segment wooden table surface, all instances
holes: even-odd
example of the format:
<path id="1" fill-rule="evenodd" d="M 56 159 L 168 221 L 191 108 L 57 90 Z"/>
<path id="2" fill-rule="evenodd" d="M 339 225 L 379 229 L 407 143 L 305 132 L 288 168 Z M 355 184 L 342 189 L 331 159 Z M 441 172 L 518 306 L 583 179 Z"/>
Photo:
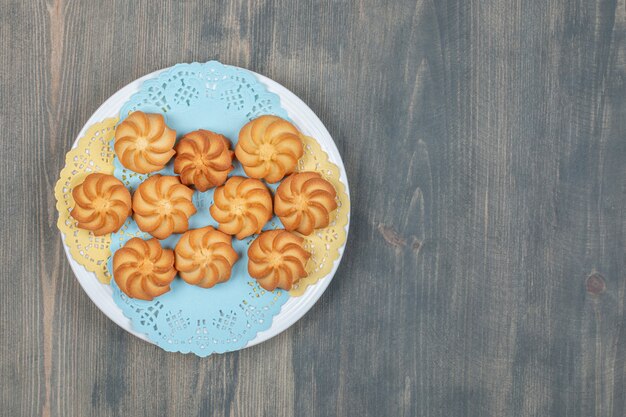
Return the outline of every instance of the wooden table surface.
<path id="1" fill-rule="evenodd" d="M 0 193 L 2 197 L 0 403 L 1 416 L 486 416 L 624 416 L 626 412 L 626 209 L 626 6 L 623 0 L 308 1 L 140 1 L 0 0 L 0 124 L 3 133 Z M 213 59 L 257 71 L 285 85 L 310 105 L 327 126 L 343 156 L 352 192 L 352 226 L 343 262 L 327 292 L 302 320 L 274 339 L 250 349 L 204 359 L 165 352 L 124 332 L 97 309 L 75 280 L 62 249 L 53 190 L 65 156 L 81 127 L 102 102 L 124 85 L 149 72 L 178 63 Z"/>

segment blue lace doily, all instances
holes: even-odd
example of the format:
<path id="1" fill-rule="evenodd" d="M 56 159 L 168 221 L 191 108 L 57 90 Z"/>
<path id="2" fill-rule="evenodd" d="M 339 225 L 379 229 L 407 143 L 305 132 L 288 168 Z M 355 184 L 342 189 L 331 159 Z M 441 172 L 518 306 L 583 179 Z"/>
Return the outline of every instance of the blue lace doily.
<path id="1" fill-rule="evenodd" d="M 202 356 L 236 350 L 243 347 L 261 331 L 270 328 L 273 318 L 289 298 L 288 291 L 265 292 L 247 273 L 247 249 L 254 237 L 239 241 L 233 237 L 233 246 L 240 258 L 233 268 L 230 280 L 209 289 L 189 285 L 179 278 L 175 279 L 169 292 L 151 301 L 135 300 L 123 294 L 112 279 L 113 299 L 131 321 L 134 329 L 147 335 L 149 339 L 167 351 L 190 352 Z M 288 119 L 285 110 L 280 107 L 279 97 L 267 91 L 251 72 L 226 66 L 214 60 L 206 63 L 179 64 L 160 74 L 157 78 L 144 82 L 140 89 L 120 110 L 121 121 L 133 110 L 163 114 L 169 127 L 177 131 L 177 137 L 194 130 L 206 129 L 225 135 L 234 145 L 237 141 L 239 129 L 246 123 L 262 114 L 273 114 Z M 198 212 L 190 218 L 190 229 L 217 224 L 210 216 L 208 209 L 212 203 L 213 193 L 212 189 L 206 192 L 194 192 L 193 200 Z M 140 231 L 133 220 L 129 219 L 120 230 L 112 235 L 111 254 L 131 238 L 137 236 L 147 239 L 152 236 Z M 114 163 L 114 175 L 121 180 L 133 191 L 147 176 L 125 169 L 115 156 Z M 164 247 L 173 248 L 181 235 L 174 235 L 160 242 Z M 280 221 L 274 217 L 265 229 L 281 227 Z M 232 175 L 246 175 L 237 161 Z M 159 173 L 173 175 L 173 162 Z M 269 187 L 275 190 L 277 183 Z M 113 262 L 109 259 L 109 271 Z"/>

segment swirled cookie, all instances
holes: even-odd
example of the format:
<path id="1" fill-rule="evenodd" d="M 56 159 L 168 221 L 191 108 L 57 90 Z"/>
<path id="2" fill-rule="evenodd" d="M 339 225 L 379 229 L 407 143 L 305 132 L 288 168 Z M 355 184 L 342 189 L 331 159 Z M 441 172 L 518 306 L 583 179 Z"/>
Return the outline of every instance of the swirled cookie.
<path id="1" fill-rule="evenodd" d="M 228 179 L 224 185 L 217 188 L 214 194 L 214 202 L 210 208 L 210 214 L 219 223 L 218 230 L 231 235 L 235 235 L 237 239 L 242 239 L 256 233 L 260 233 L 262 229 L 272 216 L 272 197 L 267 187 L 260 180 L 235 176 Z"/>
<path id="2" fill-rule="evenodd" d="M 123 166 L 138 173 L 150 173 L 163 169 L 168 162 L 175 153 L 173 149 L 176 138 L 176 132 L 166 126 L 163 116 L 159 114 L 147 114 L 140 111 L 134 111 L 127 118 L 118 125 L 115 131 L 115 137 L 114 150 Z"/>
<path id="3" fill-rule="evenodd" d="M 176 274 L 174 267 L 174 252 L 169 249 L 163 249 L 157 239 L 153 238 L 146 241 L 136 237 L 129 240 L 123 247 L 116 251 L 113 257 L 113 277 L 120 290 L 130 297 L 145 300 L 150 300 L 171 290 L 170 285 Z"/>
<path id="4" fill-rule="evenodd" d="M 312 172 L 301 172 L 290 175 L 278 186 L 274 199 L 274 210 L 287 231 L 296 231 L 305 235 L 310 235 L 314 229 L 328 227 L 330 220 L 330 213 L 337 208 L 336 192 L 332 184 L 321 177 L 320 173 Z"/>
<path id="5" fill-rule="evenodd" d="M 175 248 L 175 266 L 183 280 L 190 284 L 206 288 L 212 287 L 218 283 L 225 282 L 230 278 L 233 266 L 239 257 L 232 246 L 232 237 L 209 226 L 202 228 L 188 231 L 182 235 Z"/>
<path id="6" fill-rule="evenodd" d="M 231 149 L 229 140 L 222 135 L 203 129 L 188 133 L 176 144 L 176 157 L 174 161 L 174 172 L 180 175 L 182 184 L 194 185 L 197 190 L 206 191 L 210 188 L 221 185 L 226 181 L 228 173 L 233 169 L 232 161 L 234 153 Z"/>
<path id="7" fill-rule="evenodd" d="M 251 178 L 264 179 L 269 183 L 275 183 L 279 181 L 286 175 L 294 171 L 298 161 L 303 154 L 303 146 L 298 129 L 291 123 L 276 116 L 265 115 L 251 121 L 241 129 L 235 151 L 236 157 L 241 163 L 246 174 Z"/>
<path id="8" fill-rule="evenodd" d="M 131 194 L 120 181 L 112 175 L 97 173 L 88 174 L 82 183 L 73 188 L 72 193 L 75 204 L 70 214 L 77 222 L 77 227 L 92 231 L 94 235 L 99 236 L 117 231 L 131 213 Z"/>
<path id="9" fill-rule="evenodd" d="M 303 238 L 285 230 L 270 230 L 262 233 L 254 240 L 248 250 L 248 271 L 251 277 L 257 280 L 260 286 L 270 292 L 278 288 L 290 290 L 295 282 L 308 275 L 304 267 L 311 255 L 303 247 Z"/>
<path id="10" fill-rule="evenodd" d="M 150 177 L 139 185 L 133 196 L 133 204 L 134 218 L 140 230 L 146 232 L 159 239 L 164 239 L 174 233 L 184 233 L 188 228 L 188 219 L 197 211 L 192 202 L 193 190 L 181 184 L 178 176 L 164 176 L 157 174 Z"/>

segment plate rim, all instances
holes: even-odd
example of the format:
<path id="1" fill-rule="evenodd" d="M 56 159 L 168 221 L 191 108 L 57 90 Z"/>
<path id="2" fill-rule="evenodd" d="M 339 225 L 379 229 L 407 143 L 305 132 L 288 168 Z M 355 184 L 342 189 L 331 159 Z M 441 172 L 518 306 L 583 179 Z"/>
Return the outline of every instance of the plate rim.
<path id="1" fill-rule="evenodd" d="M 290 297 L 272 319 L 272 325 L 267 329 L 259 332 L 244 347 L 228 352 L 233 352 L 253 346 L 268 340 L 285 331 L 299 320 L 314 306 L 330 284 L 342 260 L 348 237 L 351 216 L 349 209 L 346 227 L 346 240 L 339 250 L 339 254 L 330 273 L 306 289 L 305 293 L 298 297 Z M 344 184 L 346 194 L 350 202 L 349 186 L 344 164 L 335 142 L 323 123 L 308 105 L 291 91 L 279 83 L 263 75 L 247 69 L 231 65 L 221 64 L 227 67 L 243 70 L 253 74 L 268 90 L 279 97 L 281 105 L 293 120 L 294 109 L 290 110 L 284 103 L 289 103 L 299 110 L 325 140 L 313 135 L 328 156 L 329 160 L 339 167 L 340 181 Z M 65 242 L 66 236 L 60 231 L 64 251 L 73 273 L 83 290 L 99 310 L 108 318 L 127 332 L 149 343 L 156 345 L 147 335 L 132 328 L 132 321 L 124 315 L 122 310 L 113 300 L 112 296 L 102 300 L 99 293 L 103 290 L 111 295 L 112 291 L 109 285 L 101 283 L 93 272 L 87 270 L 73 259 Z M 172 69 L 176 65 L 157 70 L 138 78 L 119 89 L 100 105 L 92 114 L 79 132 L 70 149 L 74 149 L 90 127 L 94 124 L 111 117 L 118 117 L 123 104 L 139 91 L 144 81 L 158 77 L 162 73 Z M 290 303 L 297 311 L 284 317 L 280 317 Z M 109 115 L 111 106 L 115 108 L 115 114 Z M 85 280 L 84 275 L 88 275 L 89 282 Z M 298 299 L 304 301 L 299 305 Z M 298 125 L 297 119 L 293 122 Z"/>

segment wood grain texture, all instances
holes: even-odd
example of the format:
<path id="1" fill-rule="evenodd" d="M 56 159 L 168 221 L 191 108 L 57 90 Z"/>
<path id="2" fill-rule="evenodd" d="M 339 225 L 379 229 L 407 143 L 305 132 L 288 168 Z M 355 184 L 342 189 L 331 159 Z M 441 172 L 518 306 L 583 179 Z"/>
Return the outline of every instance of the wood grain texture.
<path id="1" fill-rule="evenodd" d="M 2 127 L 0 285 L 0 414 L 8 416 L 540 416 L 626 416 L 626 35 L 626 6 L 623 0 L 295 1 L 144 1 L 0 0 L 0 123 Z M 253 348 L 205 359 L 165 352 L 124 332 L 100 313 L 80 288 L 65 259 L 56 223 L 53 189 L 67 151 L 85 121 L 106 98 L 137 77 L 175 63 L 212 60 L 249 68 L 281 82 L 308 103 L 326 124 L 343 155 L 352 193 L 352 226 L 345 257 L 330 288 L 310 313 L 282 335 Z"/>

